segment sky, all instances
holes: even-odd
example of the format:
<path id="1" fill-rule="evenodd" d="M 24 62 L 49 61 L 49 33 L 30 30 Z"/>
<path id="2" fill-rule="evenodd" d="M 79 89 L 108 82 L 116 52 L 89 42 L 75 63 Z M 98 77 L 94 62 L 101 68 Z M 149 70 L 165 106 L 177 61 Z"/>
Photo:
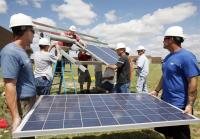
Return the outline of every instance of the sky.
<path id="1" fill-rule="evenodd" d="M 146 54 L 154 56 L 159 56 L 163 57 L 169 53 L 167 50 L 163 49 L 163 36 L 166 29 L 170 26 L 179 25 L 177 26 L 182 26 L 186 37 L 182 47 L 188 49 L 194 53 L 200 61 L 200 0 L 0 0 L 0 26 L 4 27 L 8 29 L 10 16 L 16 13 L 23 13 L 29 15 L 36 21 L 66 29 L 73 25 L 77 27 L 78 31 L 98 37 L 99 39 L 108 43 L 110 47 L 115 47 L 118 42 L 124 42 L 126 46 L 131 48 L 131 53 L 136 55 L 136 49 L 139 45 L 143 45 L 146 49 Z M 32 45 L 33 49 L 37 50 L 36 45 Z"/>

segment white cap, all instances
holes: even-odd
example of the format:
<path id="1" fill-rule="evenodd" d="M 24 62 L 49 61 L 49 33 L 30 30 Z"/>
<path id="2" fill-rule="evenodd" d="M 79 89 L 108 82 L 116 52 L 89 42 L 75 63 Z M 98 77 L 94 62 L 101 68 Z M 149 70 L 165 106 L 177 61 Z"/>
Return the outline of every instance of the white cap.
<path id="1" fill-rule="evenodd" d="M 137 48 L 137 51 L 141 50 L 145 50 L 145 47 L 141 45 L 140 44 Z"/>
<path id="2" fill-rule="evenodd" d="M 10 19 L 10 23 L 9 28 L 20 26 L 33 26 L 32 19 L 31 17 L 21 13 L 16 14 L 12 15 Z"/>
<path id="3" fill-rule="evenodd" d="M 129 53 L 130 55 L 131 49 L 128 47 L 126 47 L 126 53 Z"/>
<path id="4" fill-rule="evenodd" d="M 72 25 L 73 26 L 70 26 L 69 30 L 72 31 L 76 32 L 76 27 Z"/>
<path id="5" fill-rule="evenodd" d="M 125 44 L 121 42 L 122 43 L 117 43 L 116 51 L 117 49 L 126 48 L 126 45 Z"/>
<path id="6" fill-rule="evenodd" d="M 39 41 L 39 45 L 50 45 L 50 40 L 47 38 L 41 38 Z"/>
<path id="7" fill-rule="evenodd" d="M 180 37 L 184 38 L 185 37 L 183 33 L 183 28 L 179 26 L 174 26 L 170 27 L 166 30 L 165 35 L 166 36 L 171 36 Z"/>

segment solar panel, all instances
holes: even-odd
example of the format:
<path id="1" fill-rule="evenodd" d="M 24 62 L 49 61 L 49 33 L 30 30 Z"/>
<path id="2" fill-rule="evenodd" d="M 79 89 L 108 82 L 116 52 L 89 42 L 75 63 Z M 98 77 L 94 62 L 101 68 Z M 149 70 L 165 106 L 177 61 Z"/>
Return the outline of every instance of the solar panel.
<path id="1" fill-rule="evenodd" d="M 116 64 L 118 60 L 118 56 L 116 52 L 109 48 L 96 46 L 90 45 L 88 46 L 87 46 L 86 50 L 91 54 L 97 59 L 105 63 L 106 64 Z"/>
<path id="2" fill-rule="evenodd" d="M 130 93 L 118 94 L 84 94 L 68 95 L 46 96 L 41 96 L 30 112 L 25 117 L 20 125 L 17 129 L 13 134 L 14 138 L 23 137 L 49 135 L 70 134 L 74 133 L 95 132 L 109 131 L 124 130 L 136 128 L 145 128 L 166 126 L 179 125 L 183 125 L 187 124 L 200 122 L 200 120 L 194 116 L 185 114 L 179 109 L 157 98 L 150 96 L 147 94 Z"/>

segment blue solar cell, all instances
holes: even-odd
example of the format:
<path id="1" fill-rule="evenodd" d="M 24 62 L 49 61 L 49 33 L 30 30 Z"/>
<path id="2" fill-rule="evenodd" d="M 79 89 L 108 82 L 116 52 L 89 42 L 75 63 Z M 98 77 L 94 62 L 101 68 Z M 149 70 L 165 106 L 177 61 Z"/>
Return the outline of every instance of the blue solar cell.
<path id="1" fill-rule="evenodd" d="M 83 123 L 84 128 L 85 127 L 96 126 L 100 126 L 100 123 L 98 119 L 82 119 Z"/>
<path id="2" fill-rule="evenodd" d="M 94 108 L 92 107 L 80 107 L 82 113 L 83 112 L 94 112 Z"/>
<path id="3" fill-rule="evenodd" d="M 195 119 L 191 116 L 186 114 L 180 113 L 175 113 L 174 115 L 178 117 L 183 120 L 191 119 Z"/>
<path id="4" fill-rule="evenodd" d="M 58 120 L 60 121 L 56 120 L 58 121 L 47 121 L 45 124 L 43 129 L 56 129 L 63 128 L 63 120 Z"/>
<path id="5" fill-rule="evenodd" d="M 100 106 L 96 107 L 93 107 L 96 109 L 94 110 L 98 112 L 99 111 L 102 112 L 100 111 L 104 111 L 108 112 L 109 111 L 107 107 L 105 106 Z"/>
<path id="6" fill-rule="evenodd" d="M 64 128 L 69 128 L 82 127 L 82 123 L 81 120 L 77 119 L 73 120 L 75 119 L 71 120 L 72 119 L 68 120 L 64 120 Z"/>
<path id="7" fill-rule="evenodd" d="M 66 107 L 66 112 L 70 112 L 68 113 L 75 112 L 80 112 L 80 108 L 78 107 Z"/>
<path id="8" fill-rule="evenodd" d="M 47 116 L 47 112 L 46 114 L 42 114 L 36 113 L 38 114 L 32 114 L 29 120 L 30 121 L 42 121 L 46 120 Z"/>
<path id="9" fill-rule="evenodd" d="M 45 113 L 43 114 L 47 113 L 46 114 L 48 113 L 50 108 L 36 108 L 35 113 Z"/>
<path id="10" fill-rule="evenodd" d="M 50 109 L 50 113 L 64 113 L 65 112 L 65 108 L 63 107 L 53 107 Z"/>
<path id="11" fill-rule="evenodd" d="M 160 114 L 163 118 L 169 121 L 174 120 L 179 120 L 181 119 L 176 116 L 172 114 L 168 114 L 170 113 L 166 114 Z"/>
<path id="12" fill-rule="evenodd" d="M 64 113 L 50 113 L 48 116 L 47 121 L 50 120 L 60 120 L 64 119 Z"/>
<path id="13" fill-rule="evenodd" d="M 163 108 L 156 108 L 154 109 L 155 108 L 151 109 L 153 111 L 157 114 L 165 114 L 170 113 L 168 111 Z"/>
<path id="14" fill-rule="evenodd" d="M 100 118 L 101 123 L 103 126 L 110 125 L 118 125 L 117 121 L 113 118 Z"/>
<path id="15" fill-rule="evenodd" d="M 117 117 L 119 118 L 114 118 L 121 124 L 132 124 L 136 122 L 132 120 L 131 117 Z"/>
<path id="16" fill-rule="evenodd" d="M 128 117 L 129 116 L 127 112 L 125 111 L 111 111 L 114 118 L 115 117 Z"/>
<path id="17" fill-rule="evenodd" d="M 95 107 L 98 106 L 106 106 L 104 102 L 100 101 L 94 101 L 93 104 Z"/>
<path id="18" fill-rule="evenodd" d="M 143 113 L 143 115 L 144 115 L 157 114 L 155 112 L 150 109 L 142 109 L 139 111 Z"/>
<path id="19" fill-rule="evenodd" d="M 110 48 L 107 48 L 107 50 L 106 50 L 104 50 L 103 46 L 101 49 L 101 47 L 89 45 L 90 46 L 87 46 L 86 50 L 91 53 L 93 53 L 96 58 L 98 58 L 98 60 L 103 60 L 103 62 L 106 62 L 108 64 L 113 64 L 117 63 L 118 57 L 116 57 L 117 53 L 110 49 L 110 50 L 108 50 Z"/>
<path id="20" fill-rule="evenodd" d="M 157 122 L 164 121 L 166 120 L 161 116 L 158 114 L 154 114 L 156 115 L 147 115 L 148 119 L 149 119 L 153 122 Z"/>
<path id="21" fill-rule="evenodd" d="M 141 116 L 143 115 L 138 116 L 132 115 L 134 116 L 131 116 L 133 120 L 137 123 L 147 123 L 151 121 L 145 116 Z"/>
<path id="22" fill-rule="evenodd" d="M 32 122 L 30 121 L 26 123 L 22 130 L 24 131 L 29 130 L 41 130 L 43 126 L 44 122 L 45 121 L 36 121 Z"/>
<path id="23" fill-rule="evenodd" d="M 112 113 L 107 111 L 103 112 L 102 110 L 101 112 L 97 112 L 99 118 L 108 118 L 113 117 Z"/>
<path id="24" fill-rule="evenodd" d="M 65 107 L 65 103 L 54 103 L 53 102 L 52 107 Z"/>
<path id="25" fill-rule="evenodd" d="M 67 112 L 69 113 L 65 113 L 65 119 L 81 119 L 81 116 L 79 112 Z"/>
<path id="26" fill-rule="evenodd" d="M 134 109 L 133 110 L 129 110 L 126 112 L 130 113 L 128 114 L 134 116 L 134 115 L 138 116 L 136 115 L 142 115 L 142 112 L 138 111 L 140 110 Z"/>
<path id="27" fill-rule="evenodd" d="M 97 118 L 97 116 L 95 112 L 85 112 L 81 113 L 82 118 L 88 119 L 89 118 Z"/>

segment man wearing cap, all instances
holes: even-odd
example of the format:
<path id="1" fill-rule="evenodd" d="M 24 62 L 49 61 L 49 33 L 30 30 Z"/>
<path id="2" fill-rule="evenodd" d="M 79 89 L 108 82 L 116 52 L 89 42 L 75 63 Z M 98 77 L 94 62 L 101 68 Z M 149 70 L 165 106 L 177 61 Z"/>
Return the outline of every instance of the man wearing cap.
<path id="1" fill-rule="evenodd" d="M 40 51 L 35 52 L 33 57 L 34 57 L 35 68 L 34 72 L 36 85 L 37 95 L 50 95 L 50 90 L 53 77 L 52 70 L 52 63 L 57 63 L 55 62 L 61 58 L 61 55 L 58 50 L 58 56 L 55 56 L 50 53 L 50 51 L 55 45 L 50 46 L 50 40 L 47 38 L 41 38 L 39 41 L 39 43 Z M 57 50 L 57 47 L 56 48 Z"/>
<path id="2" fill-rule="evenodd" d="M 136 89 L 138 93 L 148 93 L 147 82 L 147 76 L 149 72 L 149 61 L 146 56 L 145 54 L 145 50 L 144 46 L 140 45 L 139 47 L 138 45 L 137 51 L 139 56 L 136 63 L 137 68 L 136 66 L 137 72 L 136 70 L 137 76 L 137 80 Z"/>
<path id="3" fill-rule="evenodd" d="M 66 36 L 72 39 L 74 39 L 82 45 L 84 46 L 84 44 L 82 40 L 81 40 L 79 35 L 76 34 L 76 27 L 72 25 L 71 27 L 70 25 L 69 31 L 65 32 L 62 35 Z M 60 46 L 61 48 L 62 49 L 67 52 L 72 47 L 73 43 L 61 42 L 60 40 L 58 43 L 59 48 Z M 62 70 L 61 66 L 62 67 L 61 61 L 58 61 L 57 63 L 56 72 L 61 74 L 61 68 Z"/>
<path id="4" fill-rule="evenodd" d="M 2 49 L 0 53 L 1 67 L 5 85 L 5 89 L 6 101 L 9 109 L 11 113 L 12 121 L 12 131 L 14 131 L 19 124 L 20 124 L 22 116 L 31 108 L 35 101 L 36 91 L 32 66 L 31 62 L 25 50 L 30 47 L 30 43 L 31 45 L 34 35 L 34 33 L 32 21 L 31 17 L 28 16 L 21 13 L 18 14 L 15 14 L 11 16 L 10 21 L 10 26 L 8 26 L 12 29 L 13 35 L 13 42 L 12 42 L 8 44 Z"/>
<path id="5" fill-rule="evenodd" d="M 126 54 L 126 47 L 124 43 L 118 43 L 116 49 L 118 56 L 120 56 L 119 60 L 118 61 L 115 65 L 111 65 L 107 66 L 113 69 L 116 70 L 117 70 L 117 80 L 115 88 L 116 89 L 116 93 L 129 93 L 130 91 L 129 92 L 130 76 L 130 64 L 128 58 L 128 56 Z"/>
<path id="6" fill-rule="evenodd" d="M 163 44 L 165 49 L 169 50 L 170 53 L 166 56 L 163 62 L 162 67 L 162 76 L 159 83 L 155 89 L 156 90 L 149 93 L 152 95 L 158 96 L 158 94 L 162 89 L 163 91 L 161 98 L 161 99 L 181 109 L 186 113 L 191 114 L 193 113 L 193 106 L 197 96 L 197 85 L 198 77 L 200 74 L 200 69 L 199 69 L 196 57 L 190 52 L 182 47 L 181 44 L 184 40 L 184 36 L 182 27 L 178 26 L 172 26 L 167 29 L 165 33 Z M 190 139 L 190 130 L 189 125 L 182 125 L 180 126 L 165 127 L 159 128 L 155 128 L 155 130 L 165 135 L 166 138 L 181 139 Z"/>

